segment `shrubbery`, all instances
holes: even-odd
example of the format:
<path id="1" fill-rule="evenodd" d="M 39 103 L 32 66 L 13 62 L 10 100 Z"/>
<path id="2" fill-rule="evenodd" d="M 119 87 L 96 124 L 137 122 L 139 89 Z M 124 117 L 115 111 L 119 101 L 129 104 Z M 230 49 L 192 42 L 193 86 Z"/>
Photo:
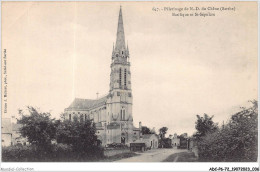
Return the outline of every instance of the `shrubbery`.
<path id="1" fill-rule="evenodd" d="M 36 149 L 35 149 L 31 146 L 10 146 L 8 147 L 3 147 L 2 150 L 2 161 L 7 162 L 14 162 L 29 161 L 33 161 L 36 157 L 37 153 Z"/>
<path id="2" fill-rule="evenodd" d="M 22 136 L 27 138 L 29 142 L 35 145 L 40 149 L 46 149 L 51 144 L 51 140 L 55 139 L 56 135 L 56 129 L 58 124 L 56 120 L 50 118 L 51 114 L 49 113 L 44 113 L 38 112 L 35 108 L 31 107 L 28 107 L 29 115 L 24 115 L 22 112 L 22 118 L 17 122 L 23 125 L 20 130 Z"/>
<path id="3" fill-rule="evenodd" d="M 29 115 L 23 115 L 22 113 L 22 118 L 18 122 L 24 126 L 20 129 L 22 136 L 27 138 L 30 144 L 29 146 L 17 146 L 3 147 L 2 156 L 3 161 L 13 162 L 30 161 L 34 162 L 41 161 L 92 161 L 104 157 L 104 152 L 103 148 L 99 146 L 96 134 L 96 128 L 94 123 L 92 120 L 78 121 L 76 118 L 72 121 L 62 121 L 51 119 L 49 113 L 42 113 L 38 112 L 35 108 L 28 107 Z M 52 140 L 57 140 L 58 144 L 51 144 Z"/>
<path id="4" fill-rule="evenodd" d="M 254 101 L 253 106 L 247 109 L 244 108 L 239 112 L 233 115 L 228 123 L 221 128 L 213 132 L 206 132 L 204 136 L 197 138 L 199 155 L 200 161 L 213 161 L 218 162 L 222 161 L 227 162 L 248 162 L 257 161 L 257 155 L 258 151 L 257 147 L 258 143 L 258 124 L 257 126 L 258 118 L 258 106 L 256 101 Z"/>
<path id="5" fill-rule="evenodd" d="M 80 156 L 79 157 L 78 152 L 73 151 L 72 147 L 65 144 L 54 144 L 46 151 L 39 151 L 36 146 L 31 145 L 29 146 L 15 146 L 3 147 L 2 150 L 2 161 L 5 162 L 67 162 L 76 161 L 74 162 L 83 161 L 93 161 L 99 159 L 104 156 L 103 155 L 103 150 L 101 149 L 92 150 L 92 154 L 90 157 L 90 154 L 85 154 L 85 156 Z"/>
<path id="6" fill-rule="evenodd" d="M 169 138 L 163 138 L 159 140 L 159 144 L 158 147 L 161 148 L 172 148 L 171 139 Z"/>
<path id="7" fill-rule="evenodd" d="M 97 138 L 95 125 L 91 120 L 87 120 L 82 122 L 80 122 L 76 119 L 72 120 L 74 121 L 65 121 L 60 123 L 57 129 L 57 142 L 59 143 L 63 143 L 71 146 L 73 152 L 77 153 L 78 157 L 86 157 L 86 155 L 88 155 L 92 157 L 97 156 L 102 156 L 102 149 L 99 145 L 98 139 Z"/>
<path id="8" fill-rule="evenodd" d="M 122 143 L 110 143 L 112 144 L 107 144 L 108 149 L 109 148 L 118 149 L 123 149 L 128 148 L 128 146 Z"/>

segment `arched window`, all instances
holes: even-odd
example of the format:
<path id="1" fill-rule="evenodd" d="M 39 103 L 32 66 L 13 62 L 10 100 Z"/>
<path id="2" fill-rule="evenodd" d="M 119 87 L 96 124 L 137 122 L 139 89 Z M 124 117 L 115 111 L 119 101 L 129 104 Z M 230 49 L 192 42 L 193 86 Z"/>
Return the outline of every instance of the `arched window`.
<path id="1" fill-rule="evenodd" d="M 122 72 L 120 67 L 119 72 L 119 85 L 121 88 L 121 82 Z"/>
<path id="2" fill-rule="evenodd" d="M 85 122 L 87 119 L 87 114 L 85 114 Z"/>
<path id="3" fill-rule="evenodd" d="M 71 121 L 71 114 L 69 114 L 69 121 Z"/>
<path id="4" fill-rule="evenodd" d="M 126 76 L 127 78 L 127 72 L 125 68 L 124 73 L 124 86 L 126 86 L 127 81 L 125 80 L 127 80 Z"/>
<path id="5" fill-rule="evenodd" d="M 125 116 L 125 109 L 123 107 L 120 111 L 120 114 L 121 120 L 125 120 L 126 119 Z"/>
<path id="6" fill-rule="evenodd" d="M 81 114 L 80 117 L 80 122 L 83 122 L 83 114 Z"/>

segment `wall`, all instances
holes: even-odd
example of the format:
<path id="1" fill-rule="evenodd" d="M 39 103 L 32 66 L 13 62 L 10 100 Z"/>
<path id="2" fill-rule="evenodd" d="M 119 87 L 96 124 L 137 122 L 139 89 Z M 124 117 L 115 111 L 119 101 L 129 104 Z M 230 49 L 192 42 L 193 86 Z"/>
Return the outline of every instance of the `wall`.
<path id="1" fill-rule="evenodd" d="M 130 149 L 113 149 L 109 150 L 106 150 L 104 151 L 104 155 L 109 157 L 112 156 L 119 154 L 124 153 L 130 152 Z"/>
<path id="2" fill-rule="evenodd" d="M 1 137 L 2 141 L 1 144 L 2 142 L 2 146 L 11 146 L 12 138 L 12 136 L 9 132 L 8 134 L 2 133 L 2 139 Z"/>
<path id="3" fill-rule="evenodd" d="M 143 139 L 143 141 L 147 143 L 146 144 L 149 148 L 151 145 L 151 149 L 157 149 L 158 147 L 159 142 L 158 144 L 159 140 L 158 139 L 155 135 L 153 135 L 148 139 Z M 151 143 L 152 141 L 152 145 Z"/>

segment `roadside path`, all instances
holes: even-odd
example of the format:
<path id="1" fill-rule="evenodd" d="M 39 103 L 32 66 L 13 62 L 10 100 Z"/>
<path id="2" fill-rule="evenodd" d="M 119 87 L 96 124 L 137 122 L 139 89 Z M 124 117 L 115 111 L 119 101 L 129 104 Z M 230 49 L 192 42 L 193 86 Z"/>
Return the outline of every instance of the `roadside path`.
<path id="1" fill-rule="evenodd" d="M 125 158 L 118 161 L 113 161 L 116 162 L 160 162 L 164 160 L 169 156 L 173 154 L 183 152 L 187 152 L 187 150 L 179 149 L 175 149 L 172 148 L 168 149 L 155 149 L 140 153 L 136 153 L 141 155 L 132 157 L 128 158 Z M 177 158 L 173 161 L 177 161 L 178 159 L 178 157 L 175 157 Z"/>

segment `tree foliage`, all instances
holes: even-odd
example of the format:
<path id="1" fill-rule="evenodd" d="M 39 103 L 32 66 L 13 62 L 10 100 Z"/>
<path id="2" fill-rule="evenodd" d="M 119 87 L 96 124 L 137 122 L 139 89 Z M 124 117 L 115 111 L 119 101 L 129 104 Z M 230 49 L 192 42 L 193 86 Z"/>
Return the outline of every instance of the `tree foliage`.
<path id="1" fill-rule="evenodd" d="M 257 161 L 257 156 L 258 148 L 257 150 L 258 140 L 258 105 L 257 101 L 252 101 L 253 105 L 249 108 L 242 108 L 242 110 L 232 115 L 230 120 L 220 129 L 212 133 L 206 133 L 201 139 L 198 143 L 199 156 L 202 161 L 217 161 L 234 162 L 232 161 L 239 162 L 248 162 Z"/>
<path id="2" fill-rule="evenodd" d="M 167 133 L 168 129 L 167 127 L 163 127 L 159 129 L 159 135 L 161 139 L 165 138 L 165 134 Z"/>
<path id="3" fill-rule="evenodd" d="M 197 120 L 195 124 L 196 124 L 195 127 L 197 131 L 195 135 L 196 139 L 198 139 L 198 140 L 202 137 L 206 135 L 207 133 L 211 133 L 216 131 L 218 128 L 217 124 L 212 121 L 214 120 L 212 120 L 214 116 L 209 117 L 207 114 L 203 114 L 205 115 L 202 117 L 198 115 L 197 116 Z"/>
<path id="4" fill-rule="evenodd" d="M 77 160 L 82 161 L 103 157 L 104 153 L 102 148 L 98 146 L 98 142 L 96 132 L 96 128 L 94 122 L 90 120 L 79 121 L 76 117 L 72 119 L 74 121 L 62 120 L 63 121 L 52 119 L 50 113 L 43 113 L 32 107 L 28 107 L 29 114 L 24 115 L 24 111 L 20 113 L 22 116 L 18 123 L 22 124 L 20 131 L 22 136 L 27 138 L 31 144 L 30 146 L 36 149 L 27 149 L 25 150 L 30 156 L 36 152 L 37 152 L 37 159 L 40 161 L 45 161 L 52 158 L 61 160 L 63 155 L 65 159 L 72 159 L 67 156 L 73 156 L 73 158 Z M 6 150 L 6 155 L 8 155 L 12 152 L 20 152 L 15 148 Z M 59 144 L 52 144 L 52 140 L 56 140 Z"/>
<path id="5" fill-rule="evenodd" d="M 161 148 L 172 148 L 171 141 L 171 139 L 169 138 L 164 138 L 159 140 L 159 144 L 158 147 Z"/>
<path id="6" fill-rule="evenodd" d="M 165 138 L 166 132 L 167 134 L 168 129 L 167 127 L 163 127 L 159 129 L 159 143 L 158 147 L 161 148 L 170 148 L 171 146 L 171 139 L 167 138 Z"/>
<path id="7" fill-rule="evenodd" d="M 151 131 L 151 129 L 145 126 L 142 126 L 141 130 L 142 128 L 141 132 L 143 135 L 146 134 L 155 134 L 155 132 Z"/>
<path id="8" fill-rule="evenodd" d="M 69 145 L 71 145 L 73 150 L 78 153 L 79 156 L 83 155 L 87 153 L 92 154 L 96 154 L 101 153 L 100 149 L 98 146 L 98 139 L 97 139 L 95 123 L 91 120 L 82 121 L 78 121 L 76 118 L 72 121 L 65 120 L 64 122 L 61 122 L 57 129 L 57 139 L 58 143 L 63 143 Z"/>
<path id="9" fill-rule="evenodd" d="M 56 133 L 57 121 L 54 119 L 50 118 L 51 113 L 42 113 L 32 107 L 27 107 L 29 114 L 25 115 L 22 112 L 22 118 L 17 122 L 23 125 L 21 129 L 20 130 L 22 136 L 27 138 L 29 143 L 34 144 L 39 147 L 44 148 L 48 147 L 51 143 L 51 139 L 52 140 L 56 138 Z"/>

